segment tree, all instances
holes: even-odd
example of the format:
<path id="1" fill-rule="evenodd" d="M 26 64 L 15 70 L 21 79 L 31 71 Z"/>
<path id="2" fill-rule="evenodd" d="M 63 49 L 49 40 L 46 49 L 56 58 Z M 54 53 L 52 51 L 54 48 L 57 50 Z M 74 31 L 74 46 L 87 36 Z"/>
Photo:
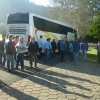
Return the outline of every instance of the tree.
<path id="1" fill-rule="evenodd" d="M 89 37 L 90 36 L 93 36 L 95 38 L 100 39 L 100 15 L 92 24 L 88 32 Z"/>
<path id="2" fill-rule="evenodd" d="M 52 19 L 61 21 L 62 22 L 70 24 L 75 27 L 75 28 L 79 34 L 83 36 L 87 34 L 88 29 L 90 26 L 92 22 L 91 19 L 90 21 L 92 15 L 92 11 L 90 11 L 91 9 L 89 8 L 91 3 L 90 0 L 50 0 L 53 6 L 52 7 L 48 7 L 46 12 L 49 12 L 47 13 L 46 13 L 48 17 L 48 18 L 52 18 Z"/>

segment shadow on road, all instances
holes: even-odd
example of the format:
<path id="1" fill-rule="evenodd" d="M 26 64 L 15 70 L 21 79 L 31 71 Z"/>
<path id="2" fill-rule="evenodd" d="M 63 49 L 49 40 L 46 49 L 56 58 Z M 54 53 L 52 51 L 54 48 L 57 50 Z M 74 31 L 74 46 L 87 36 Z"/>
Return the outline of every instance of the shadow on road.
<path id="1" fill-rule="evenodd" d="M 12 87 L 11 87 L 3 82 L 2 81 L 0 85 L 3 85 L 5 87 L 0 89 L 8 95 L 10 95 L 10 96 L 15 98 L 19 100 L 25 100 L 30 98 L 30 100 L 39 100 L 37 99 L 32 96 L 26 94 Z"/>

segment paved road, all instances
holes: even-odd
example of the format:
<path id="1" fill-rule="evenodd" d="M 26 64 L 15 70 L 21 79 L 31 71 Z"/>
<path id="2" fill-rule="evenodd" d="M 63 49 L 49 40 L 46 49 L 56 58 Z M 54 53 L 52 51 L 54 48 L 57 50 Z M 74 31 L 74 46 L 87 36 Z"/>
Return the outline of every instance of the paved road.
<path id="1" fill-rule="evenodd" d="M 79 59 L 78 66 L 73 66 L 73 64 L 71 63 L 66 62 L 53 65 L 51 66 L 53 67 L 47 67 L 47 69 L 46 70 L 38 71 L 35 73 L 34 74 L 35 70 L 34 68 L 24 70 L 26 71 L 25 73 L 29 76 L 18 81 L 13 83 L 12 85 L 8 85 L 4 83 L 0 84 L 3 86 L 6 86 L 0 89 L 0 100 L 100 100 L 100 64 L 92 63 L 88 62 L 84 62 L 80 60 Z M 40 66 L 42 66 L 41 63 Z"/>
<path id="2" fill-rule="evenodd" d="M 17 73 L 14 74 L 8 73 L 7 70 L 8 69 L 0 68 L 0 78 L 3 82 L 8 84 L 9 85 L 17 81 L 30 75 L 30 71 L 27 73 L 25 71 L 23 72 L 20 70 L 15 72 Z M 44 59 L 43 61 L 44 57 L 43 59 L 38 61 L 38 65 L 39 69 L 35 69 L 35 67 L 32 68 L 34 71 L 33 75 L 36 71 L 37 72 L 41 71 L 49 67 L 51 67 L 56 64 L 59 63 L 60 59 L 59 61 L 59 56 L 58 56 L 55 58 L 51 59 L 51 63 L 50 60 L 48 63 L 44 63 Z M 25 70 L 31 70 L 29 67 L 30 66 L 29 63 L 28 59 L 29 59 L 26 55 L 25 59 L 24 63 L 25 61 Z M 1 85 L 0 88 L 2 87 Z M 20 68 L 20 66 L 18 67 Z M 65 60 L 66 62 L 66 59 Z"/>

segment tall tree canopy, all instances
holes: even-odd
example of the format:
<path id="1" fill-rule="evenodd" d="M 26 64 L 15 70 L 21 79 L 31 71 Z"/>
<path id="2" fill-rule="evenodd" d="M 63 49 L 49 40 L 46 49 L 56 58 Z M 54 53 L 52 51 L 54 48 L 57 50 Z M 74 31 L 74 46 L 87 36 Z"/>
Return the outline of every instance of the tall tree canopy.
<path id="1" fill-rule="evenodd" d="M 95 38 L 100 39 L 100 15 L 92 24 L 88 32 L 89 37 L 90 36 L 93 36 Z"/>
<path id="2" fill-rule="evenodd" d="M 100 4 L 99 5 L 100 1 L 100 0 L 50 0 L 52 5 L 53 5 L 52 7 L 48 7 L 48 9 L 46 11 L 46 16 L 52 19 L 61 21 L 72 25 L 76 28 L 78 33 L 83 36 L 86 35 L 89 28 L 93 21 L 94 17 L 95 16 L 99 15 L 97 13 L 99 12 Z"/>

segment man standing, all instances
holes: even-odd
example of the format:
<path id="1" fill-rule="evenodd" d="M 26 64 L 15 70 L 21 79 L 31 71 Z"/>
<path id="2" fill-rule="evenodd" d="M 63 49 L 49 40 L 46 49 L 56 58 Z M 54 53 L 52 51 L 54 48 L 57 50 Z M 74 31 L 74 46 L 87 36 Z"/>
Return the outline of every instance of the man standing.
<path id="1" fill-rule="evenodd" d="M 14 38 L 13 43 L 15 53 L 14 54 L 14 59 L 16 63 L 16 47 L 15 47 L 19 40 L 19 36 L 15 36 L 15 40 Z"/>
<path id="2" fill-rule="evenodd" d="M 98 43 L 96 47 L 98 56 L 98 58 L 97 62 L 99 62 L 100 64 L 100 41 L 98 41 Z"/>
<path id="3" fill-rule="evenodd" d="M 41 34 L 40 39 L 38 39 L 39 51 L 39 59 L 43 58 L 42 57 L 42 53 L 43 43 L 42 35 Z"/>
<path id="4" fill-rule="evenodd" d="M 61 40 L 60 43 L 60 49 L 61 59 L 61 63 L 64 59 L 65 53 L 67 49 L 67 46 L 64 40 Z"/>
<path id="5" fill-rule="evenodd" d="M 18 70 L 19 63 L 20 61 L 22 72 L 24 69 L 24 53 L 27 48 L 26 49 L 26 44 L 24 42 L 24 38 L 22 36 L 20 39 L 20 42 L 17 43 L 16 48 L 17 55 L 16 64 L 16 70 Z"/>
<path id="6" fill-rule="evenodd" d="M 72 40 L 69 44 L 69 57 L 71 63 L 73 60 L 73 42 Z"/>
<path id="7" fill-rule="evenodd" d="M 54 38 L 52 42 L 51 42 L 53 54 L 52 53 L 52 57 L 55 57 L 55 51 L 57 48 L 57 46 Z"/>
<path id="8" fill-rule="evenodd" d="M 86 58 L 87 45 L 84 40 L 82 44 L 81 44 L 82 56 L 83 62 Z"/>
<path id="9" fill-rule="evenodd" d="M 58 52 L 60 55 L 60 39 L 57 44 Z"/>
<path id="10" fill-rule="evenodd" d="M 6 35 L 4 34 L 3 33 L 2 38 L 0 41 L 0 53 L 1 57 L 0 66 L 5 67 L 6 58 L 6 54 L 4 53 L 5 49 L 5 41 Z M 3 57 L 3 62 L 2 60 Z"/>
<path id="11" fill-rule="evenodd" d="M 80 45 L 78 41 L 77 40 L 76 38 L 75 41 L 73 43 L 73 58 L 74 66 L 77 66 L 77 62 L 78 54 L 80 49 Z"/>
<path id="12" fill-rule="evenodd" d="M 45 55 L 45 61 L 46 63 L 49 59 L 50 55 L 50 50 L 52 50 L 52 47 L 50 42 L 50 38 L 49 37 L 45 43 L 44 43 Z"/>
<path id="13" fill-rule="evenodd" d="M 38 51 L 39 49 L 38 44 L 35 40 L 35 37 L 31 38 L 31 41 L 29 45 L 28 51 L 30 54 L 29 53 L 30 57 L 30 67 L 32 67 L 33 63 L 32 64 L 33 60 L 33 56 L 34 58 L 34 62 L 36 69 L 37 67 L 37 59 Z"/>
<path id="14" fill-rule="evenodd" d="M 88 51 L 89 47 L 88 42 L 85 41 L 86 45 L 87 45 L 86 52 Z"/>
<path id="15" fill-rule="evenodd" d="M 8 72 L 12 71 L 10 72 L 14 72 L 14 49 L 12 41 L 13 39 L 13 35 L 9 35 L 9 40 L 7 41 L 5 46 L 6 48 L 7 62 L 7 64 Z M 10 67 L 10 61 L 11 63 L 11 70 Z"/>

